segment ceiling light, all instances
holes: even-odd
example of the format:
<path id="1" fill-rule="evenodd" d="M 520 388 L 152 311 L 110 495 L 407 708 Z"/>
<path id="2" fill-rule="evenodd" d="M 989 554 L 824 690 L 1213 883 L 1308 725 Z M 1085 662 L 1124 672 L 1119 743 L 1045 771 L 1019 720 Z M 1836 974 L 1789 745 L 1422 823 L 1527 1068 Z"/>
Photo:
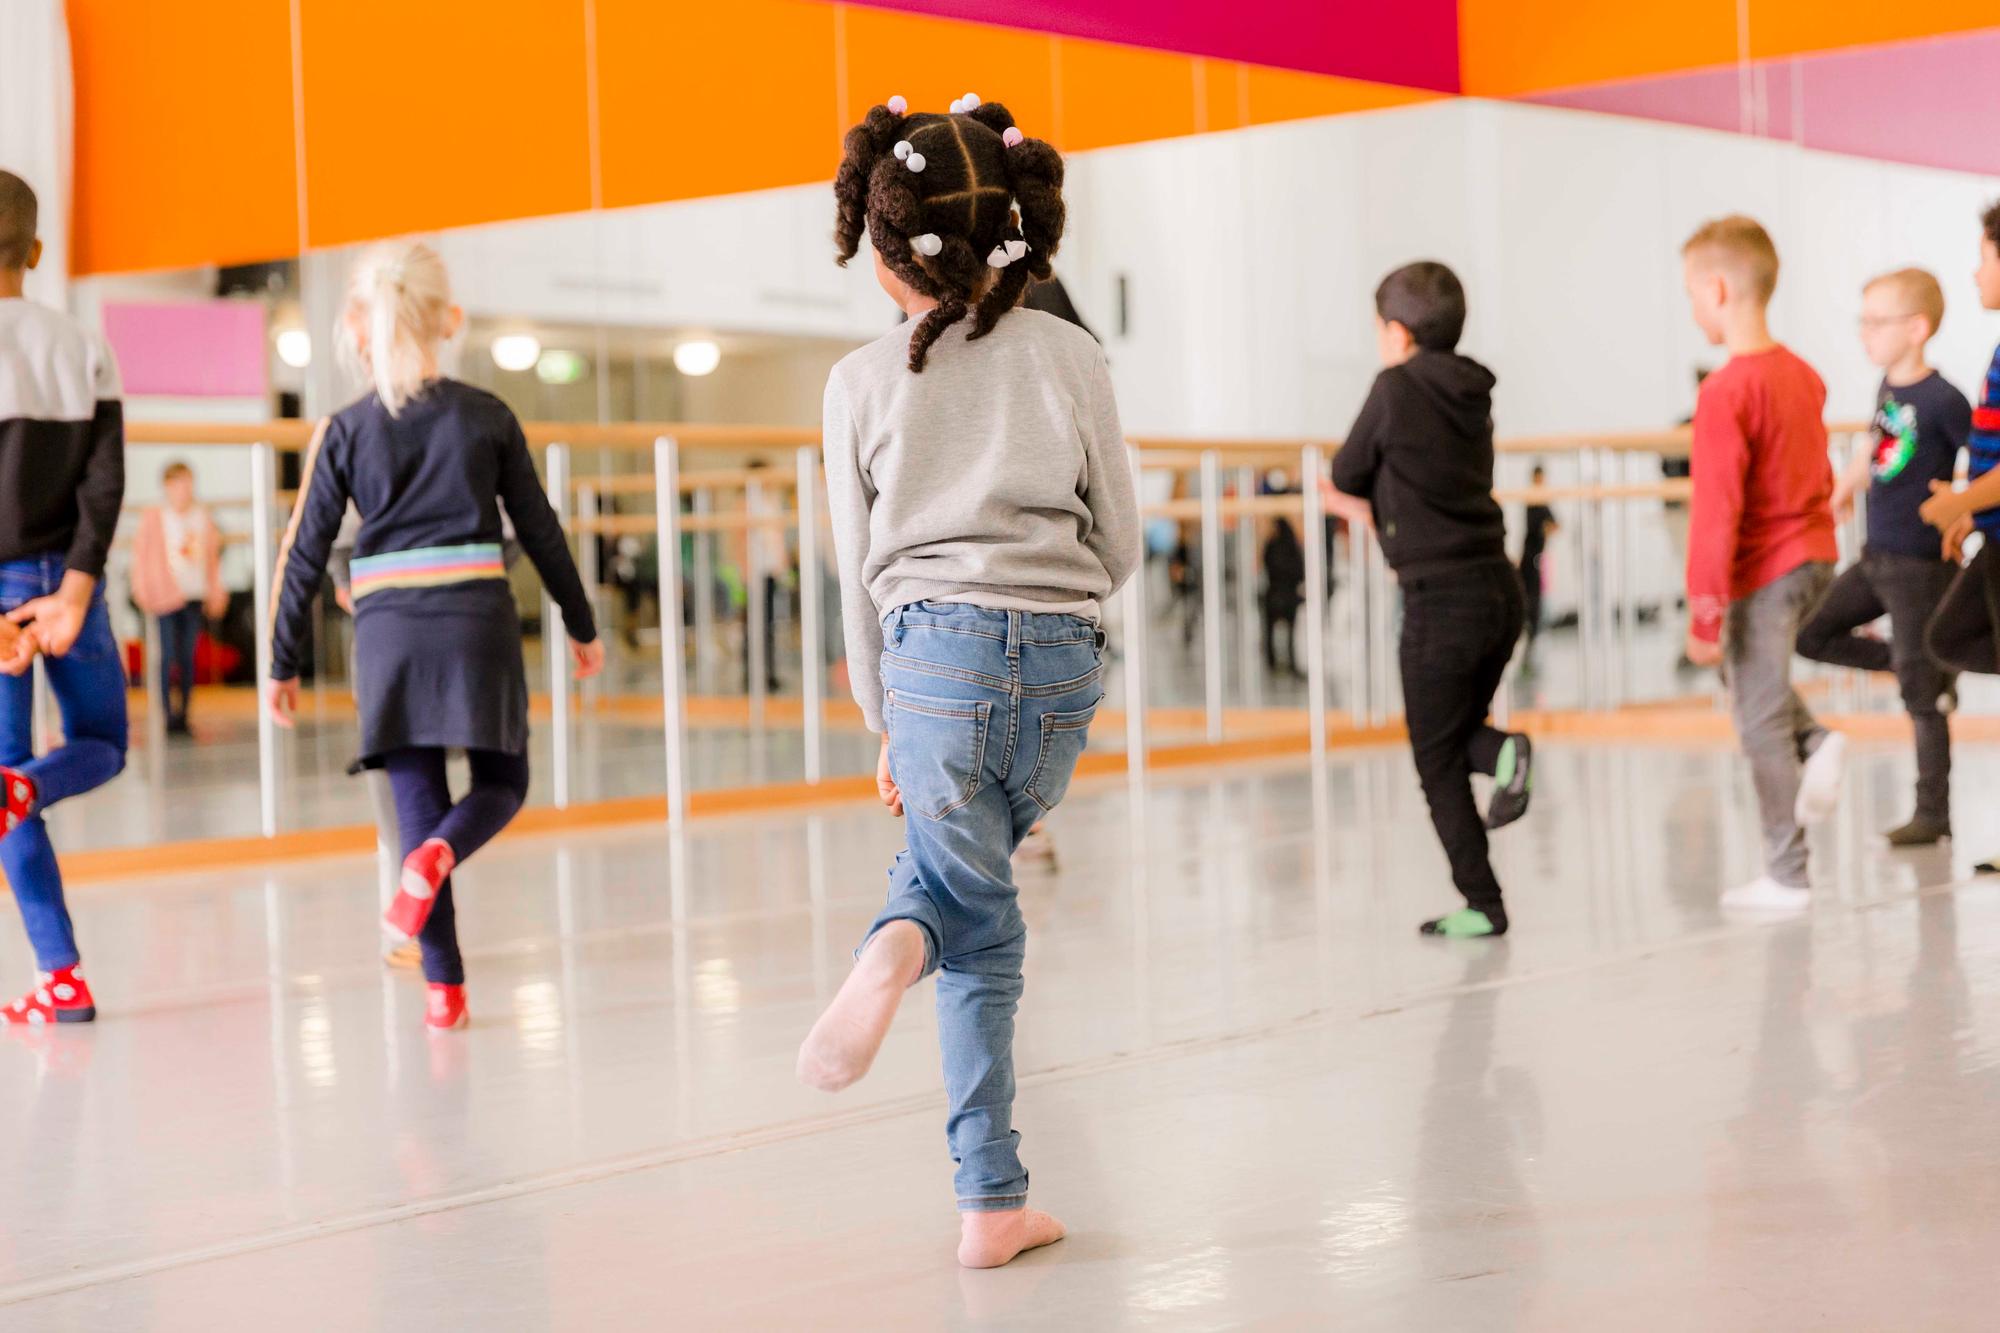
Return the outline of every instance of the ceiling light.
<path id="1" fill-rule="evenodd" d="M 524 372 L 535 366 L 541 354 L 541 346 L 538 339 L 532 334 L 507 334 L 496 337 L 491 344 L 492 357 L 500 369 L 512 372 Z"/>
<path id="2" fill-rule="evenodd" d="M 713 340 L 688 340 L 678 344 L 673 350 L 673 362 L 678 372 L 691 377 L 707 376 L 718 367 L 721 357 L 721 349 Z"/>

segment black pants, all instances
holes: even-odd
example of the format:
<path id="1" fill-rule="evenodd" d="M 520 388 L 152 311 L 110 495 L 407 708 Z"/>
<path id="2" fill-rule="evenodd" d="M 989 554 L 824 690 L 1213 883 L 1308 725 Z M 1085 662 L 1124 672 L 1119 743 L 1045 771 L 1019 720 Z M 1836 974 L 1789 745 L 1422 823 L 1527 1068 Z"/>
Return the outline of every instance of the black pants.
<path id="1" fill-rule="evenodd" d="M 1506 735 L 1486 723 L 1492 702 L 1525 622 L 1524 593 L 1516 571 L 1511 564 L 1496 561 L 1405 579 L 1400 661 L 1407 727 L 1416 767 L 1435 829 L 1450 862 L 1455 885 L 1471 907 L 1484 910 L 1501 906 L 1502 890 L 1489 862 L 1487 833 L 1470 784 L 1473 773 L 1494 774 Z"/>
<path id="2" fill-rule="evenodd" d="M 465 796 L 454 805 L 447 782 L 445 749 L 434 747 L 415 747 L 391 752 L 383 757 L 395 800 L 403 853 L 406 857 L 429 838 L 438 837 L 449 845 L 459 865 L 505 828 L 522 806 L 529 788 L 528 757 L 496 750 L 467 750 L 472 785 Z M 430 916 L 419 937 L 425 978 L 433 983 L 464 984 L 464 971 L 457 938 L 451 880 L 447 878 L 438 891 Z"/>
<path id="3" fill-rule="evenodd" d="M 1524 611 L 1525 633 L 1531 643 L 1537 638 L 1542 627 L 1542 612 L 1543 582 L 1540 556 L 1530 559 L 1523 559 L 1519 571 L 1524 594 Z"/>
<path id="4" fill-rule="evenodd" d="M 1941 560 L 1890 553 L 1864 552 L 1862 559 L 1841 573 L 1800 628 L 1797 641 L 1798 654 L 1809 659 L 1863 671 L 1895 673 L 1903 702 L 1914 726 L 1918 768 L 1916 808 L 1917 816 L 1949 821 L 1950 736 L 1947 718 L 1937 706 L 1951 679 L 1926 649 L 1926 634 L 1958 570 Z M 1854 633 L 1886 614 L 1891 622 L 1891 642 Z M 1991 629 L 1984 636 L 1989 656 L 1993 650 Z"/>
<path id="5" fill-rule="evenodd" d="M 1990 540 L 1973 560 L 1952 580 L 1930 623 L 1924 640 L 1932 658 L 1948 670 L 2000 675 L 2000 557 L 1996 557 L 1996 543 Z"/>
<path id="6" fill-rule="evenodd" d="M 204 610 L 199 602 L 191 602 L 180 609 L 157 618 L 162 657 L 159 666 L 162 682 L 162 696 L 169 728 L 180 729 L 187 725 L 196 671 L 196 653 L 199 635 L 205 624 Z"/>
<path id="7" fill-rule="evenodd" d="M 1298 676 L 1297 626 L 1300 604 L 1286 600 L 1275 601 L 1266 599 L 1263 609 L 1263 634 L 1267 667 L 1274 675 L 1281 670 Z M 1281 669 L 1278 651 L 1278 630 L 1282 626 L 1285 632 L 1285 659 Z"/>

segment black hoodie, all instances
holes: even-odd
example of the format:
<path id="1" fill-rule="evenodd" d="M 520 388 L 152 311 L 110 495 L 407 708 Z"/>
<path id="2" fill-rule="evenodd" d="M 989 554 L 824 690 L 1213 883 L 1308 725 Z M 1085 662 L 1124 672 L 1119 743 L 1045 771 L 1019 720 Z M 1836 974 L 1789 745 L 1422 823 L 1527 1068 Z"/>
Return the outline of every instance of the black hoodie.
<path id="1" fill-rule="evenodd" d="M 1410 361 L 1381 371 L 1346 440 L 1333 457 L 1332 480 L 1337 489 L 1372 502 L 1378 535 L 1391 567 L 1403 578 L 1473 564 L 1506 561 L 1503 512 L 1491 494 L 1494 460 L 1491 394 L 1496 378 L 1482 365 L 1455 352 L 1419 350 Z"/>

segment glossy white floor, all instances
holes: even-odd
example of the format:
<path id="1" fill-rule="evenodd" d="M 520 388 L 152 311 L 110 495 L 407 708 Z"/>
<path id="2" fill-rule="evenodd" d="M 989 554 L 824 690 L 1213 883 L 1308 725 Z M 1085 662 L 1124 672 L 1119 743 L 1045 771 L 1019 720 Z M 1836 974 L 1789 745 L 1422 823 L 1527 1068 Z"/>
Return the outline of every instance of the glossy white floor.
<path id="1" fill-rule="evenodd" d="M 475 1027 L 438 1040 L 421 1031 L 418 982 L 376 965 L 371 867 L 360 860 L 79 891 L 76 906 L 105 1017 L 96 1027 L 0 1040 L 0 1328 L 31 1330 L 814 1328 L 1927 1329 L 1993 1327 L 1991 1259 L 2000 1238 L 2000 885 L 1959 877 L 2000 839 L 1988 802 L 2000 753 L 1960 756 L 1960 852 L 1891 855 L 1866 836 L 1904 808 L 1909 760 L 1894 750 L 1860 753 L 1838 825 L 1817 838 L 1820 903 L 1809 919 L 1767 927 L 1724 922 L 1716 889 L 1754 870 L 1754 828 L 1740 766 L 1721 751 L 1548 747 L 1531 818 L 1498 842 L 1518 929 L 1504 942 L 1422 942 L 1415 921 L 1452 901 L 1406 758 L 1394 750 L 1339 756 L 1319 828 L 1300 764 L 1159 784 L 1138 824 L 1120 783 L 1081 791 L 1057 818 L 1060 870 L 1022 876 L 1032 934 L 1018 1109 L 1037 1202 L 1068 1221 L 1071 1238 L 1001 1271 L 958 1271 L 928 986 L 911 997 L 871 1078 L 832 1099 L 793 1082 L 793 1051 L 877 901 L 898 826 L 867 807 L 698 827 L 679 873 L 667 838 L 644 832 L 503 843 L 473 865 L 462 884 Z M 13 928 L 0 933 L 0 973 L 19 981 L 27 960 Z"/>

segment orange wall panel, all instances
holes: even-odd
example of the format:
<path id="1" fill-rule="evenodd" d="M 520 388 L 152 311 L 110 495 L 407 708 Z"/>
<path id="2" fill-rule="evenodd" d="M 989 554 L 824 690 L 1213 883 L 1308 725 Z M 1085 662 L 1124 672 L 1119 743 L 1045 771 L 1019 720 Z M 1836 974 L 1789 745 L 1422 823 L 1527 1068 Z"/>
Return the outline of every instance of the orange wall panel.
<path id="1" fill-rule="evenodd" d="M 1251 123 L 1260 124 L 1350 113 L 1436 100 L 1449 95 L 1352 79 L 1311 75 L 1283 69 L 1252 67 L 1248 68 L 1248 105 Z"/>
<path id="2" fill-rule="evenodd" d="M 952 101 L 967 92 L 1006 104 L 1025 134 L 1050 140 L 1058 124 L 1053 59 L 1056 37 L 843 4 L 838 39 L 845 75 L 845 126 L 857 122 L 869 108 L 901 93 L 915 112 L 944 112 Z M 834 154 L 822 174 L 829 179 L 838 160 Z"/>
<path id="3" fill-rule="evenodd" d="M 1539 92 L 1730 63 L 1738 58 L 1737 0 L 1682 0 L 1674 4 L 1614 4 L 1601 0 L 1459 0 L 1462 88 L 1472 96 L 1503 96 Z"/>
<path id="4" fill-rule="evenodd" d="M 847 123 L 837 102 L 835 49 L 836 7 L 813 0 L 734 0 L 726 5 L 661 5 L 658 0 L 596 0 L 604 204 L 613 207 L 806 183 L 831 178 Z"/>
<path id="5" fill-rule="evenodd" d="M 1189 57 L 1078 39 L 1060 39 L 1061 149 L 1076 151 L 1198 133 L 1197 62 Z"/>
<path id="6" fill-rule="evenodd" d="M 308 235 L 315 248 L 422 230 L 589 208 L 590 188 L 584 13 L 580 0 L 454 0 L 421 4 L 404 0 L 302 0 Z"/>
<path id="7" fill-rule="evenodd" d="M 1750 52 L 1753 57 L 1773 57 L 1902 40 L 2000 26 L 2000 7 L 1991 0 L 1906 0 L 1892 5 L 1878 0 L 1750 0 Z"/>
<path id="8" fill-rule="evenodd" d="M 198 7 L 113 0 L 68 0 L 76 89 L 73 267 L 81 274 L 277 259 L 297 253 L 299 242 L 288 4 L 283 0 L 210 0 Z"/>

